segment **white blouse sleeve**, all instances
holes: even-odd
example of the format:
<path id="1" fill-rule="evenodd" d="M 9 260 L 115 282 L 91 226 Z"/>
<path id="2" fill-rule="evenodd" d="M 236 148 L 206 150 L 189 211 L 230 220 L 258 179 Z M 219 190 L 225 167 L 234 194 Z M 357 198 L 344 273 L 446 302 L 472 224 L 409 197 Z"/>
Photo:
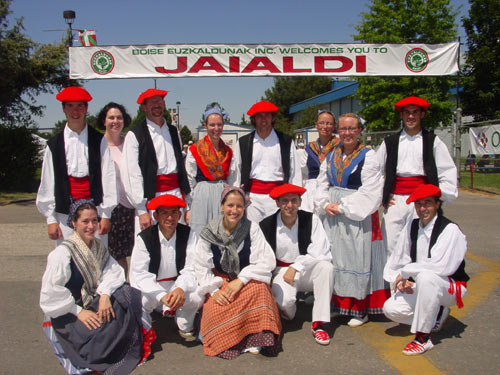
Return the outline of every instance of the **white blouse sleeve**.
<path id="1" fill-rule="evenodd" d="M 433 150 L 438 174 L 439 186 L 442 192 L 442 200 L 447 203 L 452 203 L 458 197 L 457 180 L 457 171 L 456 166 L 446 146 L 440 138 L 436 137 L 434 141 Z"/>
<path id="2" fill-rule="evenodd" d="M 299 156 L 296 149 L 294 142 L 292 142 L 290 149 L 290 174 L 289 183 L 293 184 L 297 186 L 302 186 L 302 173 L 301 169 Z"/>
<path id="3" fill-rule="evenodd" d="M 383 180 L 380 166 L 377 155 L 372 149 L 365 154 L 365 161 L 361 173 L 361 178 L 362 184 L 358 190 L 352 194 L 342 198 L 339 207 L 340 213 L 353 220 L 363 220 L 369 215 L 376 211 L 380 205 L 382 200 Z"/>
<path id="4" fill-rule="evenodd" d="M 190 148 L 188 148 L 187 155 L 185 161 L 185 166 L 187 174 L 189 185 L 191 189 L 191 194 L 193 194 L 194 189 L 197 183 L 196 178 L 197 173 L 198 171 L 198 167 L 195 159 L 191 152 Z"/>
<path id="5" fill-rule="evenodd" d="M 112 210 L 118 205 L 118 196 L 116 176 L 115 166 L 112 157 L 110 148 L 105 137 L 103 137 L 101 143 L 101 176 L 103 191 L 103 200 L 100 206 L 103 218 L 110 219 Z"/>
<path id="6" fill-rule="evenodd" d="M 42 166 L 40 186 L 39 187 L 36 200 L 36 205 L 39 212 L 45 216 L 47 220 L 47 224 L 57 223 L 57 220 L 55 216 L 55 210 L 54 175 L 52 154 L 48 145 L 45 150 L 43 162 Z"/>
<path id="7" fill-rule="evenodd" d="M 129 201 L 137 211 L 138 216 L 147 212 L 146 205 L 147 200 L 144 196 L 143 176 L 138 162 L 139 158 L 139 146 L 134 133 L 129 131 L 125 137 L 121 161 L 120 164 L 121 177 L 124 189 Z"/>
<path id="8" fill-rule="evenodd" d="M 236 186 L 239 187 L 241 183 L 241 157 L 240 153 L 239 142 L 236 142 L 236 144 L 230 166 L 230 172 L 228 176 L 227 181 L 228 185 L 232 186 Z"/>
<path id="9" fill-rule="evenodd" d="M 251 245 L 250 264 L 242 269 L 238 275 L 238 278 L 245 284 L 252 280 L 257 280 L 269 284 L 271 280 L 272 272 L 276 266 L 276 259 L 272 249 L 265 239 L 264 235 L 257 223 L 252 222 L 250 230 Z"/>
<path id="10" fill-rule="evenodd" d="M 112 256 L 110 256 L 107 263 L 104 268 L 99 280 L 99 284 L 95 292 L 100 295 L 105 294 L 111 296 L 118 288 L 124 284 L 126 280 L 124 270 Z"/>
<path id="11" fill-rule="evenodd" d="M 304 149 L 297 149 L 297 153 L 300 165 L 301 172 L 303 183 L 305 186 L 305 181 L 308 180 L 309 171 L 307 165 L 308 155 L 306 150 Z"/>
<path id="12" fill-rule="evenodd" d="M 71 256 L 69 251 L 64 245 L 60 245 L 48 255 L 46 269 L 43 275 L 40 296 L 40 306 L 45 315 L 52 319 L 69 313 L 76 315 L 83 309 L 77 305 L 69 289 L 65 287 L 71 276 L 70 266 Z"/>
<path id="13" fill-rule="evenodd" d="M 327 171 L 327 163 L 326 159 L 321 163 L 320 170 L 317 180 L 317 185 L 315 194 L 314 199 L 314 212 L 320 216 L 325 214 L 325 208 L 329 203 L 329 192 L 328 192 L 330 184 L 328 180 Z"/>

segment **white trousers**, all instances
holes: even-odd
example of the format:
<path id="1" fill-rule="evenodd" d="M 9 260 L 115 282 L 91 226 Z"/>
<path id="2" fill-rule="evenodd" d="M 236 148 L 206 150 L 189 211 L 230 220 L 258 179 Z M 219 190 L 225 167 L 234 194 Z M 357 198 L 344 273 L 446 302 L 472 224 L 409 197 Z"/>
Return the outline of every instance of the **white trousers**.
<path id="1" fill-rule="evenodd" d="M 399 237 L 408 221 L 412 220 L 417 217 L 415 211 L 413 202 L 409 205 L 405 203 L 409 195 L 391 195 L 395 200 L 395 204 L 387 208 L 384 212 L 382 226 L 383 237 L 387 242 L 387 258 L 391 255 L 397 243 Z"/>
<path id="2" fill-rule="evenodd" d="M 66 239 L 74 233 L 74 229 L 71 228 L 67 225 L 68 215 L 60 213 L 55 213 L 55 216 L 58 222 L 60 228 L 62 232 L 63 238 L 61 239 L 56 240 L 56 244 L 57 246 L 61 244 L 62 243 L 64 239 Z M 95 237 L 101 240 L 106 248 L 108 248 L 108 236 L 107 234 L 103 235 L 96 234 Z M 98 207 L 98 213 L 100 216 L 100 210 Z"/>
<path id="3" fill-rule="evenodd" d="M 185 292 L 185 304 L 177 310 L 175 316 L 176 323 L 179 329 L 185 332 L 193 331 L 194 325 L 194 320 L 196 313 L 202 305 L 204 301 L 197 291 L 193 292 Z M 163 309 L 163 303 L 155 298 L 142 293 L 142 303 L 145 311 L 150 314 L 154 310 L 155 310 L 161 313 Z M 171 284 L 164 290 L 168 293 L 175 289 L 175 283 L 171 281 L 162 283 L 163 284 Z"/>
<path id="4" fill-rule="evenodd" d="M 257 223 L 258 223 L 268 216 L 274 214 L 278 209 L 277 205 L 275 200 L 271 198 L 268 194 L 261 194 L 249 193 L 249 195 L 251 202 L 250 206 L 246 210 L 246 214 L 248 219 Z"/>
<path id="5" fill-rule="evenodd" d="M 414 290 L 413 294 L 402 293 L 398 291 L 389 298 L 384 304 L 383 311 L 386 317 L 398 323 L 411 325 L 411 333 L 421 332 L 424 333 L 430 333 L 435 323 L 441 305 L 442 306 L 452 306 L 456 304 L 456 286 L 454 281 L 453 289 L 454 294 L 449 293 L 450 283 L 448 277 L 439 276 L 431 272 L 420 272 L 415 281 Z M 461 287 L 461 297 L 463 298 L 467 292 L 465 287 Z"/>
<path id="6" fill-rule="evenodd" d="M 314 303 L 312 311 L 312 321 L 330 322 L 330 305 L 333 288 L 333 267 L 332 263 L 322 260 L 315 264 L 310 270 L 302 272 L 297 271 L 293 286 L 284 281 L 283 276 L 288 267 L 277 267 L 274 272 L 274 276 L 271 288 L 278 307 L 291 319 L 296 315 L 296 298 L 297 292 L 314 292 Z"/>

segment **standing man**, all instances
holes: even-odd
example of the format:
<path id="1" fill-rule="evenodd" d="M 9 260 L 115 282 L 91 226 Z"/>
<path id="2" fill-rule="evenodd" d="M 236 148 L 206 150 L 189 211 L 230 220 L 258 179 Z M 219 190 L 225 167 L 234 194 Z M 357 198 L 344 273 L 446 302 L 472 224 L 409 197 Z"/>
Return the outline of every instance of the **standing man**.
<path id="1" fill-rule="evenodd" d="M 329 242 L 320 220 L 316 215 L 299 209 L 301 204 L 301 196 L 307 190 L 301 187 L 289 184 L 285 184 L 271 190 L 270 196 L 280 209 L 260 222 L 260 226 L 277 259 L 277 266 L 273 273 L 272 291 L 283 318 L 289 320 L 294 318 L 296 311 L 296 296 L 298 291 L 309 292 L 314 291 L 314 303 L 312 313 L 312 333 L 317 343 L 328 346 L 331 338 L 323 327 L 324 323 L 330 322 L 330 305 L 333 289 L 333 270 L 332 259 Z"/>
<path id="2" fill-rule="evenodd" d="M 413 202 L 418 219 L 411 220 L 405 227 L 391 256 L 388 261 L 384 271 L 384 278 L 393 285 L 395 293 L 384 303 L 384 314 L 390 319 L 399 323 L 411 325 L 411 332 L 416 334 L 415 339 L 403 348 L 403 354 L 408 355 L 422 354 L 433 347 L 429 333 L 440 330 L 449 313 L 449 306 L 456 304 L 460 309 L 463 305 L 462 299 L 466 293 L 466 282 L 470 279 L 465 271 L 465 263 L 464 258 L 467 248 L 466 238 L 457 225 L 442 215 L 441 189 L 432 184 L 422 184 L 414 190 L 407 200 L 407 205 Z"/>
<path id="3" fill-rule="evenodd" d="M 88 102 L 92 100 L 91 96 L 85 89 L 78 87 L 67 87 L 56 95 L 56 99 L 62 102 L 62 107 L 67 119 L 64 129 L 47 142 L 42 168 L 41 179 L 36 201 L 37 208 L 47 219 L 49 237 L 59 243 L 73 233 L 73 229 L 67 226 L 70 203 L 80 199 L 92 200 L 98 209 L 101 219 L 98 233 L 102 241 L 107 245 L 107 234 L 110 229 L 110 222 L 111 212 L 117 204 L 117 195 L 114 164 L 106 140 L 101 133 L 86 124 L 86 115 L 88 108 Z"/>
<path id="4" fill-rule="evenodd" d="M 278 111 L 278 107 L 267 101 L 260 101 L 252 106 L 247 113 L 250 117 L 252 123 L 256 130 L 240 138 L 235 150 L 228 179 L 228 184 L 235 186 L 243 185 L 243 189 L 250 194 L 252 203 L 247 209 L 247 217 L 253 221 L 258 222 L 275 212 L 275 202 L 269 196 L 270 190 L 284 183 L 290 183 L 301 186 L 302 180 L 299 160 L 296 154 L 296 149 L 292 138 L 274 129 L 275 116 Z"/>
<path id="5" fill-rule="evenodd" d="M 122 168 L 121 174 L 125 191 L 129 200 L 136 210 L 137 217 L 136 222 L 136 233 L 154 224 L 150 214 L 146 209 L 147 202 L 159 195 L 166 194 L 172 194 L 187 201 L 189 206 L 190 200 L 190 189 L 185 170 L 179 133 L 175 127 L 167 124 L 163 115 L 165 107 L 165 98 L 167 91 L 155 89 L 148 89 L 139 95 L 137 101 L 146 115 L 146 120 L 127 133 L 124 143 L 121 164 Z M 186 212 L 186 221 L 188 221 L 188 212 Z"/>
<path id="6" fill-rule="evenodd" d="M 203 301 L 197 292 L 197 281 L 194 272 L 194 257 L 197 238 L 194 232 L 187 225 L 177 224 L 182 215 L 181 208 L 185 208 L 185 202 L 176 196 L 165 194 L 155 198 L 148 203 L 147 208 L 154 211 L 153 215 L 157 223 L 140 232 L 135 242 L 131 258 L 130 275 L 131 285 L 142 292 L 142 300 L 144 308 L 148 313 L 157 310 L 167 317 L 175 317 L 179 330 L 179 334 L 186 339 L 194 339 L 194 318 Z"/>
<path id="7" fill-rule="evenodd" d="M 380 163 L 384 168 L 385 177 L 382 202 L 385 208 L 383 220 L 383 234 L 387 241 L 388 256 L 390 255 L 396 245 L 399 235 L 407 222 L 414 218 L 413 205 L 405 204 L 406 198 L 421 184 L 428 183 L 440 187 L 443 201 L 452 203 L 457 197 L 457 170 L 445 144 L 431 132 L 422 128 L 421 121 L 430 105 L 426 100 L 415 96 L 411 96 L 398 101 L 395 105 L 403 121 L 404 127 L 398 134 L 394 134 L 385 138 L 378 151 Z"/>

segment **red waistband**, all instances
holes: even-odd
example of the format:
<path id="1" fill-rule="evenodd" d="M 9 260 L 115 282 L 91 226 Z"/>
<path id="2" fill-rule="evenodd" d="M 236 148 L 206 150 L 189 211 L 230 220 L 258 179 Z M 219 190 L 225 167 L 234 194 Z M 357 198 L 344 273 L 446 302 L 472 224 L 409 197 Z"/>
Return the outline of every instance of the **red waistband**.
<path id="1" fill-rule="evenodd" d="M 410 195 L 419 185 L 423 184 L 427 182 L 426 176 L 420 176 L 404 177 L 396 176 L 396 179 L 392 189 L 391 193 L 399 195 Z"/>
<path id="2" fill-rule="evenodd" d="M 161 279 L 158 279 L 157 282 L 161 282 L 174 281 L 177 279 L 177 276 L 173 277 Z"/>
<path id="3" fill-rule="evenodd" d="M 255 179 L 250 179 L 249 183 L 250 187 L 249 186 L 249 191 L 256 194 L 268 194 L 270 193 L 272 189 L 283 184 L 283 181 L 263 181 Z"/>
<path id="4" fill-rule="evenodd" d="M 70 195 L 75 200 L 85 199 L 86 200 L 90 200 L 90 185 L 89 176 L 79 177 L 68 176 L 69 178 Z"/>
<path id="5" fill-rule="evenodd" d="M 292 265 L 294 263 L 292 262 L 293 263 L 288 263 L 278 260 L 277 261 L 277 267 L 288 267 Z"/>
<path id="6" fill-rule="evenodd" d="M 164 192 L 178 188 L 179 188 L 178 177 L 179 176 L 175 173 L 170 173 L 172 174 L 164 175 L 157 175 L 156 178 L 156 192 Z"/>
<path id="7" fill-rule="evenodd" d="M 453 280 L 450 276 L 449 278 L 448 276 L 450 285 L 448 291 L 451 295 L 455 294 L 456 299 L 458 308 L 462 308 L 464 306 L 463 303 L 461 293 L 461 288 L 463 287 L 467 288 L 467 282 L 463 281 L 457 281 Z"/>

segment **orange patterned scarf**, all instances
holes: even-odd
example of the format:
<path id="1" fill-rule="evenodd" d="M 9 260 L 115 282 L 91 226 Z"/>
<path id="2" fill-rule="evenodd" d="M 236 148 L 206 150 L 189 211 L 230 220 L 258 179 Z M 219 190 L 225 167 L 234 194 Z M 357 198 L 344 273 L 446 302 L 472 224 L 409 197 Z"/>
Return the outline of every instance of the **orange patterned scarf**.
<path id="1" fill-rule="evenodd" d="M 229 173 L 229 169 L 233 153 L 232 149 L 223 142 L 222 139 L 219 139 L 219 151 L 217 152 L 213 146 L 208 135 L 196 143 L 190 146 L 190 150 L 197 163 L 198 167 L 206 178 L 211 181 L 222 180 L 226 179 Z"/>
<path id="2" fill-rule="evenodd" d="M 320 164 L 322 163 L 328 153 L 331 151 L 338 145 L 339 141 L 336 137 L 332 137 L 328 143 L 323 147 L 320 144 L 319 139 L 319 137 L 317 141 L 309 142 L 309 145 L 311 149 L 318 157 Z"/>

